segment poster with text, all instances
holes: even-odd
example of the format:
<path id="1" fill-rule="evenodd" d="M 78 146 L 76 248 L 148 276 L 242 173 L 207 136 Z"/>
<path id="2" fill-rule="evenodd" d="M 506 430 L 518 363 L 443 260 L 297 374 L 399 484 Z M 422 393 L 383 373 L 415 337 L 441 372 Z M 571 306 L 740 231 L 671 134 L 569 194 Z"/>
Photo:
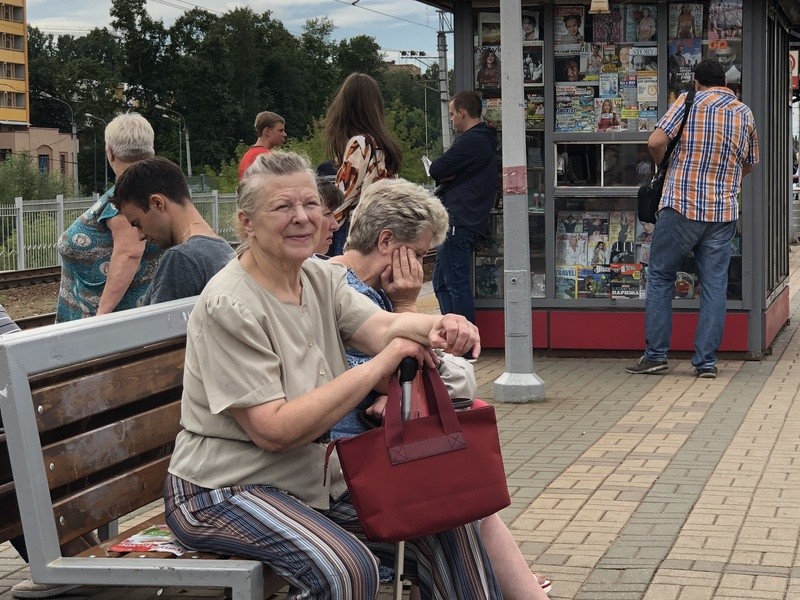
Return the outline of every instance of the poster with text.
<path id="1" fill-rule="evenodd" d="M 578 48 L 584 42 L 585 12 L 585 6 L 556 6 L 554 9 L 554 46 L 556 50 L 567 48 L 569 49 Z"/>
<path id="2" fill-rule="evenodd" d="M 669 39 L 685 39 L 702 38 L 703 28 L 703 4 L 683 4 L 673 3 L 669 5 L 669 17 L 668 24 Z"/>

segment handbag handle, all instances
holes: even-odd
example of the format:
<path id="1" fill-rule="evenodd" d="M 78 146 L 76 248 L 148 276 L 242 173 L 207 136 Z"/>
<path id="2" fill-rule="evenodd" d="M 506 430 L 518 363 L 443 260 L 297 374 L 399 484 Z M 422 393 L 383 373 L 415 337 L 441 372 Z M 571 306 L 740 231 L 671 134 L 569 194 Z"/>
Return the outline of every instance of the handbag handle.
<path id="1" fill-rule="evenodd" d="M 399 380 L 396 375 L 391 377 L 388 390 L 386 411 L 384 417 L 384 432 L 386 445 L 392 464 L 397 464 L 465 448 L 466 442 L 452 402 L 445 386 L 437 370 L 426 365 L 422 369 L 422 379 L 430 414 L 426 419 L 435 421 L 437 425 L 431 428 L 431 433 L 422 439 L 411 441 L 405 441 L 404 430 L 407 422 L 403 422 L 401 415 L 401 392 Z"/>

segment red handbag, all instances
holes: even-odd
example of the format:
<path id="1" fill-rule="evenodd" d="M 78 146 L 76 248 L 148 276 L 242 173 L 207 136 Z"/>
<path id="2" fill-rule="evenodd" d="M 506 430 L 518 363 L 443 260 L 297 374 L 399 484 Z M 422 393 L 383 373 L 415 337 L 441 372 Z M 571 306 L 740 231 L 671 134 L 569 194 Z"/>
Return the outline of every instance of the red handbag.
<path id="1" fill-rule="evenodd" d="M 367 538 L 373 541 L 396 542 L 432 534 L 471 522 L 494 513 L 510 504 L 494 409 L 491 405 L 457 413 L 437 370 L 424 366 L 422 373 L 423 387 L 430 415 L 403 422 L 401 416 L 401 388 L 396 376 L 390 379 L 384 426 L 352 438 L 335 440 L 328 449 L 328 454 L 335 446 L 354 506 Z"/>

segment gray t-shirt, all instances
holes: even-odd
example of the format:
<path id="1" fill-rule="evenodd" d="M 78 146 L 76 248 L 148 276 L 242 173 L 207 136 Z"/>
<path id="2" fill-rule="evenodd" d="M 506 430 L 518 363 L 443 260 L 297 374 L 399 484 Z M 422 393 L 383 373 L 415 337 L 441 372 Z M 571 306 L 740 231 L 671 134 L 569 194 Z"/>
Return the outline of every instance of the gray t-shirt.
<path id="1" fill-rule="evenodd" d="M 198 235 L 190 238 L 184 243 L 172 247 L 163 254 L 158 265 L 151 284 L 144 297 L 144 305 L 154 304 L 199 295 L 209 280 L 231 260 L 235 253 L 229 243 L 221 238 Z"/>

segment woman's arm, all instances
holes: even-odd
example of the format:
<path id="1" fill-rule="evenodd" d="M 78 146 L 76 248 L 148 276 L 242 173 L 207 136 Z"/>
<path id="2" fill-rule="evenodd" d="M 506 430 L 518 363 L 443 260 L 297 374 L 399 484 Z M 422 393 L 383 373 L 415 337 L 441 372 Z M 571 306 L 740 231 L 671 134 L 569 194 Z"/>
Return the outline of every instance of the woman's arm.
<path id="1" fill-rule="evenodd" d="M 360 402 L 382 379 L 387 378 L 396 371 L 402 359 L 408 356 L 416 357 L 418 361 L 432 361 L 422 346 L 406 339 L 395 339 L 369 362 L 353 368 L 320 387 L 289 401 L 281 399 L 258 405 L 251 408 L 230 408 L 230 413 L 256 445 L 270 452 L 286 451 L 312 442 L 324 434 Z"/>
<path id="2" fill-rule="evenodd" d="M 96 315 L 107 314 L 113 312 L 128 289 L 137 271 L 144 252 L 145 240 L 139 240 L 139 235 L 137 229 L 131 226 L 125 217 L 120 214 L 107 220 L 107 225 L 112 234 L 113 246 L 105 285 L 100 300 Z"/>

